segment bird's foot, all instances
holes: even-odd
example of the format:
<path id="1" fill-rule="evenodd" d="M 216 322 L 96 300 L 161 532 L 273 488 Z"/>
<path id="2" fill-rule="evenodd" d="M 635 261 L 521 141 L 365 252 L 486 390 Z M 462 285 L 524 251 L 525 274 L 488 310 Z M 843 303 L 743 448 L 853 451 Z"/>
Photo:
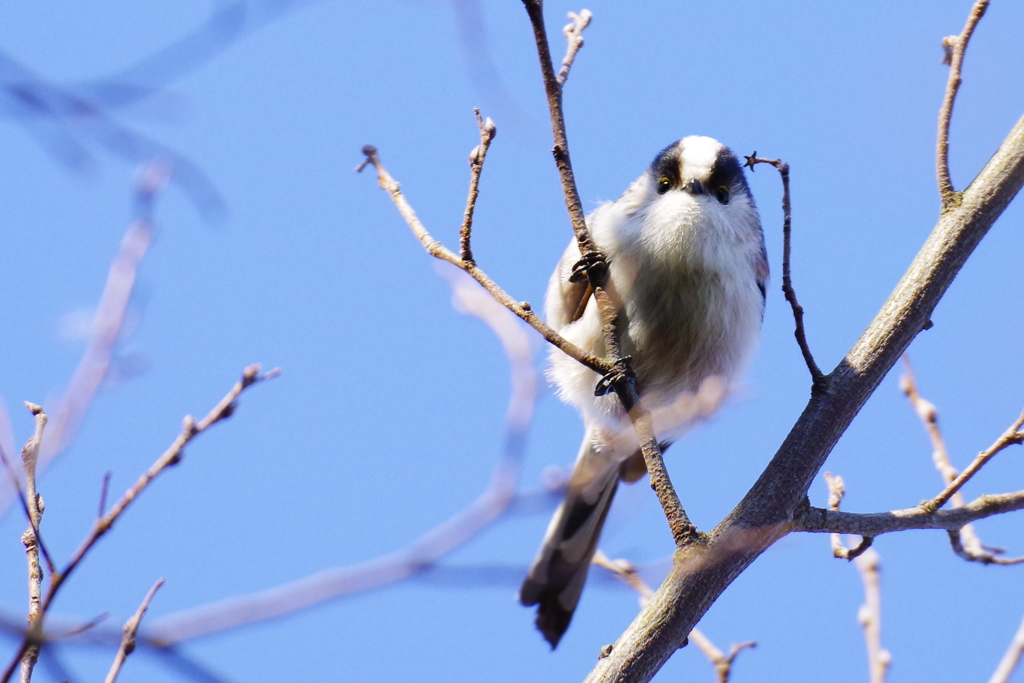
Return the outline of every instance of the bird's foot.
<path id="1" fill-rule="evenodd" d="M 616 361 L 611 371 L 601 377 L 595 388 L 594 396 L 603 396 L 611 392 L 616 390 L 618 386 L 625 382 L 635 384 L 636 378 L 631 366 L 631 356 L 624 356 Z"/>
<path id="2" fill-rule="evenodd" d="M 579 282 L 586 278 L 591 279 L 595 276 L 600 276 L 607 271 L 608 265 L 603 254 L 598 251 L 588 251 L 582 254 L 581 259 L 573 265 L 569 281 L 573 283 Z"/>

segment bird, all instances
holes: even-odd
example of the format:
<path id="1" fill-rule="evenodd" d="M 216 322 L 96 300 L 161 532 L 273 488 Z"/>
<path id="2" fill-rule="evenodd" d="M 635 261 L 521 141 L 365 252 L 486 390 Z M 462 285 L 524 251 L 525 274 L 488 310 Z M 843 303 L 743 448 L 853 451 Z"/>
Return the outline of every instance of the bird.
<path id="1" fill-rule="evenodd" d="M 764 311 L 769 270 L 760 217 L 740 162 L 730 149 L 711 137 L 688 136 L 666 147 L 616 201 L 601 204 L 587 216 L 587 227 L 607 269 L 607 290 L 619 313 L 621 355 L 628 356 L 640 402 L 651 412 L 655 434 L 663 450 L 695 424 L 715 411 L 731 385 L 746 368 L 758 342 Z M 566 632 L 578 603 L 605 519 L 620 481 L 635 482 L 647 472 L 632 424 L 615 393 L 594 391 L 602 377 L 553 346 L 548 371 L 561 399 L 578 409 L 584 425 L 584 436 L 562 501 L 549 524 L 542 545 L 520 589 L 519 600 L 525 606 L 537 605 L 536 625 L 553 650 Z M 578 273 L 587 266 L 574 239 L 565 251 L 551 277 L 544 302 L 547 323 L 569 341 L 599 358 L 606 355 L 602 321 L 588 280 Z"/>

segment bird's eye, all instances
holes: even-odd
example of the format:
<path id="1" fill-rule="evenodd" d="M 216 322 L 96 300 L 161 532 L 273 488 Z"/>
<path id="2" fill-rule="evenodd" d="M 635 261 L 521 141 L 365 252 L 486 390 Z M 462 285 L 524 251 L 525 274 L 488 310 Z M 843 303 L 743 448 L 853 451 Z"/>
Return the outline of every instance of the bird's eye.
<path id="1" fill-rule="evenodd" d="M 671 187 L 671 183 L 670 179 L 666 176 L 661 176 L 658 181 L 658 185 L 657 190 L 658 194 L 663 194 L 668 191 Z"/>
<path id="2" fill-rule="evenodd" d="M 715 192 L 715 196 L 718 201 L 722 204 L 728 204 L 730 197 L 730 192 L 728 186 L 724 185 L 721 185 L 716 188 Z"/>

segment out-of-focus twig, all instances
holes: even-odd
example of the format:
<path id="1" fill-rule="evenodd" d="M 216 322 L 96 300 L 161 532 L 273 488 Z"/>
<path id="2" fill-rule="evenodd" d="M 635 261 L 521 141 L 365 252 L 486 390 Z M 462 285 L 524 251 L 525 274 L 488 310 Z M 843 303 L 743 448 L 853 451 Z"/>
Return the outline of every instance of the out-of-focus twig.
<path id="1" fill-rule="evenodd" d="M 881 646 L 881 620 L 880 563 L 879 554 L 873 549 L 867 549 L 854 560 L 864 585 L 865 601 L 858 613 L 858 620 L 864 629 L 871 683 L 884 683 L 891 660 L 891 654 Z"/>
<path id="2" fill-rule="evenodd" d="M 343 595 L 349 595 L 409 578 L 430 567 L 444 556 L 488 527 L 506 512 L 514 501 L 525 437 L 534 409 L 537 382 L 532 345 L 526 331 L 506 309 L 468 277 L 455 269 L 439 264 L 438 271 L 453 288 L 453 304 L 460 312 L 473 315 L 484 321 L 500 340 L 510 364 L 512 389 L 506 416 L 506 440 L 503 454 L 496 465 L 487 489 L 467 507 L 405 548 L 363 563 L 323 570 L 307 577 L 259 592 L 227 599 L 164 616 L 151 622 L 145 631 L 156 643 L 169 644 L 199 637 L 301 610 Z"/>
<path id="3" fill-rule="evenodd" d="M 141 621 L 158 589 L 165 583 L 163 578 L 157 580 L 149 590 L 136 612 L 124 625 L 122 639 L 111 667 L 105 679 L 105 683 L 114 683 L 126 659 L 136 649 L 136 638 Z"/>
<path id="4" fill-rule="evenodd" d="M 1008 683 L 1012 674 L 1018 665 L 1024 652 L 1024 620 L 1021 625 L 1003 656 L 996 670 L 987 683 Z"/>
<path id="5" fill-rule="evenodd" d="M 978 23 L 984 14 L 989 4 L 989 0 L 977 0 L 973 5 L 963 30 L 959 36 L 948 36 L 942 40 L 945 53 L 944 63 L 950 65 L 949 77 L 942 105 L 939 114 L 936 155 L 937 176 L 941 200 L 944 209 L 955 203 L 956 195 L 952 182 L 949 169 L 949 132 L 953 107 L 960 86 L 962 82 L 961 73 L 964 56 L 971 37 Z"/>
<path id="6" fill-rule="evenodd" d="M 66 448 L 76 433 L 90 405 L 110 368 L 125 319 L 140 264 L 150 245 L 153 233 L 151 209 L 155 195 L 166 185 L 171 170 L 164 164 L 155 163 L 141 169 L 136 194 L 137 216 L 124 235 L 118 252 L 111 264 L 104 289 L 92 321 L 90 340 L 67 388 L 50 411 L 50 419 L 47 442 L 40 451 L 37 467 L 41 471 Z M 0 486 L 0 512 L 6 509 L 15 493 L 11 488 Z"/>
<path id="7" fill-rule="evenodd" d="M 582 9 L 579 14 L 569 12 L 567 16 L 572 21 L 563 28 L 563 32 L 567 40 L 567 50 L 556 79 L 559 86 L 563 87 L 568 78 L 571 67 L 580 48 L 584 45 L 583 32 L 592 19 L 592 13 L 586 9 Z"/>

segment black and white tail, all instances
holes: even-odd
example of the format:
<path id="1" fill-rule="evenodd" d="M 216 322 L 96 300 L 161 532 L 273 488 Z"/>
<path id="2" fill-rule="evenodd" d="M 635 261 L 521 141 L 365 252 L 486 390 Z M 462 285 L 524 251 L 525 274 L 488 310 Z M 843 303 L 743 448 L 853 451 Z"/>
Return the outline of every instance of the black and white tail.
<path id="1" fill-rule="evenodd" d="M 600 535 L 620 478 L 621 463 L 595 451 L 588 437 L 584 442 L 567 486 L 565 498 L 551 520 L 541 547 L 520 590 L 519 600 L 525 606 L 538 605 L 536 625 L 554 650 L 567 629 L 579 600 Z"/>

